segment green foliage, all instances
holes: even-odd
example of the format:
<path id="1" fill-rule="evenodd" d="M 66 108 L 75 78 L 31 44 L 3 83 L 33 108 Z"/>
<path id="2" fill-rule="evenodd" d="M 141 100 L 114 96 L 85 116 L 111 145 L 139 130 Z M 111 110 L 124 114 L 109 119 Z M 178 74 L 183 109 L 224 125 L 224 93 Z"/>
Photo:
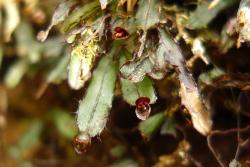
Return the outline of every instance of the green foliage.
<path id="1" fill-rule="evenodd" d="M 68 15 L 72 6 L 73 6 L 77 3 L 76 2 L 75 0 L 67 0 L 69 1 L 65 1 L 59 4 L 59 5 L 56 9 L 52 17 L 51 22 L 47 29 L 45 30 L 47 31 L 41 31 L 38 35 L 38 39 L 43 42 L 46 40 L 50 30 L 52 29 L 52 27 L 64 21 L 65 19 Z"/>
<path id="2" fill-rule="evenodd" d="M 150 98 L 150 102 L 151 104 L 155 103 L 157 99 L 154 88 L 152 84 L 152 81 L 147 77 L 145 77 L 144 80 L 138 83 L 133 83 L 130 81 L 126 79 L 121 79 L 121 86 L 124 100 L 130 104 L 131 105 L 135 105 L 135 101 L 140 97 L 148 97 Z"/>
<path id="3" fill-rule="evenodd" d="M 86 4 L 80 8 L 76 11 L 72 13 L 67 17 L 65 19 L 60 27 L 60 28 L 62 32 L 66 32 L 70 30 L 75 27 L 78 23 L 94 14 L 95 13 L 100 9 L 99 2 L 96 0 L 95 0 L 90 3 Z"/>
<path id="4" fill-rule="evenodd" d="M 157 131 L 164 121 L 165 117 L 165 116 L 164 112 L 159 112 L 161 113 L 158 113 L 150 117 L 146 120 L 141 122 L 138 127 L 143 137 L 146 137 L 144 138 L 148 139 Z"/>
<path id="5" fill-rule="evenodd" d="M 135 101 L 140 97 L 149 97 L 150 99 L 150 103 L 152 104 L 156 102 L 157 98 L 152 82 L 148 77 L 145 77 L 142 81 L 137 83 L 133 83 L 129 80 L 121 78 L 120 78 L 122 94 L 125 101 L 131 105 L 135 105 Z M 124 64 L 126 60 L 126 54 L 130 54 L 127 52 L 122 52 L 122 54 L 120 56 L 120 64 Z"/>
<path id="6" fill-rule="evenodd" d="M 48 72 L 47 77 L 47 82 L 52 83 L 50 82 L 54 82 L 57 83 L 66 78 L 67 78 L 67 69 L 66 71 L 70 58 L 67 53 L 67 52 L 61 57 L 60 57 L 55 67 Z"/>
<path id="7" fill-rule="evenodd" d="M 16 159 L 21 161 L 23 156 L 24 156 L 25 152 L 39 143 L 39 138 L 41 134 L 43 126 L 43 124 L 41 121 L 37 120 L 36 120 L 32 122 L 31 121 L 30 125 L 26 131 L 16 144 L 8 149 L 8 154 L 12 157 Z"/>
<path id="8" fill-rule="evenodd" d="M 242 0 L 238 11 L 226 12 L 238 4 L 238 0 L 194 0 L 178 1 L 150 0 L 95 0 L 91 1 L 67 0 L 60 2 L 55 9 L 48 27 L 43 31 L 37 31 L 37 27 L 43 27 L 48 21 L 38 22 L 50 15 L 48 5 L 41 1 L 23 1 L 5 0 L 0 3 L 0 13 L 4 28 L 1 35 L 0 52 L 0 67 L 3 72 L 3 81 L 5 86 L 14 90 L 6 89 L 10 94 L 10 102 L 16 105 L 9 108 L 14 111 L 27 105 L 34 110 L 41 109 L 34 104 L 19 96 L 20 89 L 27 89 L 27 95 L 45 95 L 38 101 L 43 111 L 49 111 L 45 119 L 41 117 L 33 123 L 16 144 L 8 149 L 10 155 L 19 161 L 25 149 L 29 149 L 38 143 L 42 130 L 46 131 L 44 122 L 51 122 L 58 133 L 54 133 L 68 141 L 79 133 L 74 139 L 74 143 L 80 151 L 84 152 L 91 142 L 91 138 L 99 137 L 106 126 L 114 98 L 118 97 L 115 101 L 115 119 L 120 116 L 119 111 L 132 109 L 120 101 L 122 99 L 136 108 L 136 116 L 141 113 L 148 116 L 152 108 L 153 113 L 158 110 L 164 111 L 151 116 L 145 121 L 124 120 L 134 125 L 127 131 L 111 123 L 109 129 L 114 130 L 119 139 L 125 137 L 126 145 L 115 140 L 111 142 L 112 149 L 107 153 L 118 161 L 110 167 L 139 166 L 138 162 L 129 158 L 133 156 L 141 158 L 139 149 L 129 149 L 125 146 L 132 144 L 126 141 L 128 131 L 139 131 L 144 138 L 150 139 L 158 130 L 163 137 L 171 135 L 178 139 L 180 132 L 185 139 L 189 139 L 185 128 L 192 125 L 202 136 L 207 136 L 213 133 L 212 125 L 214 118 L 210 116 L 215 105 L 210 104 L 214 99 L 210 100 L 216 90 L 231 87 L 245 93 L 249 90 L 250 75 L 243 73 L 249 69 L 244 65 L 249 63 L 241 58 L 249 49 L 244 46 L 240 49 L 242 43 L 248 44 L 250 40 L 249 0 Z M 191 155 L 195 146 L 186 140 L 183 145 L 166 158 L 171 160 L 169 166 L 201 164 Z M 82 92 L 84 94 L 76 113 L 76 128 L 71 115 L 64 109 L 54 107 L 61 105 L 70 110 L 75 109 L 73 98 Z M 238 110 L 247 110 L 243 106 L 245 95 L 237 92 L 241 101 L 237 106 Z M 223 99 L 219 101 L 223 107 L 234 106 Z M 233 160 L 229 166 L 242 166 L 238 161 Z M 22 161 L 19 166 L 32 166 L 28 161 Z M 51 83 L 62 84 L 51 91 Z M 227 14 L 228 18 L 220 19 L 219 14 Z M 175 114 L 183 121 L 184 126 L 175 118 Z M 39 32 L 37 37 L 42 43 L 38 42 L 35 37 L 34 32 Z M 1 100 L 4 93 L 0 94 L 0 109 L 3 102 Z M 47 106 L 42 103 L 45 99 L 49 99 Z M 2 114 L 0 110 L 0 125 L 5 123 L 1 119 Z M 62 145 L 64 141 L 59 139 L 58 145 Z M 158 161 L 165 160 L 163 155 Z M 51 36 L 46 40 L 52 28 Z M 108 154 L 104 159 L 109 161 Z M 135 150 L 136 154 L 129 154 Z M 30 116 L 34 114 L 24 113 Z M 25 82 L 21 83 L 23 77 Z"/>
<path id="9" fill-rule="evenodd" d="M 175 137 L 177 136 L 177 131 L 175 127 L 175 123 L 174 118 L 168 116 L 162 126 L 160 132 L 162 135 L 169 134 L 167 135 L 171 135 Z"/>
<path id="10" fill-rule="evenodd" d="M 77 112 L 77 125 L 80 132 L 90 137 L 93 137 L 100 134 L 105 126 L 106 122 L 108 118 L 109 109 L 110 109 L 112 105 L 112 101 L 114 93 L 115 84 L 117 73 L 117 63 L 112 61 L 113 56 L 117 48 L 115 45 L 110 52 L 99 62 L 98 66 L 95 70 L 89 86 L 85 96 L 81 102 L 80 100 L 79 108 Z"/>
<path id="11" fill-rule="evenodd" d="M 139 7 L 135 17 L 136 19 L 137 26 L 146 31 L 147 30 L 152 27 L 156 25 L 156 24 L 160 22 L 160 14 L 159 12 L 160 8 L 160 4 L 159 0 L 139 0 Z"/>
<path id="12" fill-rule="evenodd" d="M 50 111 L 51 117 L 54 123 L 56 128 L 57 128 L 59 133 L 64 137 L 68 139 L 72 139 L 75 135 L 77 133 L 77 129 L 76 129 L 74 120 L 72 116 L 64 110 L 60 108 L 55 108 Z"/>

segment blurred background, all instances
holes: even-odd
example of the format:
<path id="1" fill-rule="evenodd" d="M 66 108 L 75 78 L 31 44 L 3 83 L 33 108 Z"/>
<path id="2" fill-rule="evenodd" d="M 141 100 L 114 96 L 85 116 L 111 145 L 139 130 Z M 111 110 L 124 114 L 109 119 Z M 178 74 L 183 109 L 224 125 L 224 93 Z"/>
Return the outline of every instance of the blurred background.
<path id="1" fill-rule="evenodd" d="M 57 0 L 0 0 L 1 13 L 0 20 L 1 29 L 0 58 L 0 167 L 48 167 L 52 166 L 69 167 L 81 166 L 92 167 L 110 166 L 115 167 L 135 167 L 139 166 L 172 167 L 186 166 L 215 167 L 232 162 L 238 149 L 238 160 L 250 166 L 250 146 L 249 142 L 250 130 L 250 101 L 249 90 L 250 78 L 248 74 L 250 71 L 249 46 L 242 46 L 238 50 L 234 44 L 236 40 L 231 39 L 225 42 L 230 46 L 222 53 L 215 49 L 218 45 L 212 40 L 208 39 L 206 44 L 210 57 L 217 66 L 234 75 L 223 75 L 218 71 L 207 72 L 212 70 L 212 66 L 207 66 L 200 60 L 195 61 L 192 71 L 196 79 L 202 73 L 203 81 L 210 81 L 213 76 L 222 76 L 214 82 L 213 86 L 205 85 L 202 90 L 211 108 L 214 125 L 213 129 L 221 131 L 214 132 L 207 138 L 199 134 L 192 126 L 190 117 L 185 109 L 181 107 L 178 92 L 179 83 L 174 74 L 170 77 L 160 81 L 155 81 L 158 97 L 157 103 L 153 105 L 152 115 L 166 109 L 175 111 L 172 117 L 161 126 L 150 131 L 150 139 L 143 137 L 137 127 L 140 122 L 136 117 L 134 113 L 135 108 L 130 106 L 120 97 L 120 92 L 116 93 L 108 123 L 103 133 L 93 140 L 88 152 L 82 155 L 76 154 L 71 141 L 77 133 L 75 125 L 75 111 L 77 110 L 79 101 L 85 93 L 86 88 L 76 91 L 70 89 L 66 81 L 67 73 L 67 63 L 69 59 L 69 49 L 66 45 L 65 40 L 56 28 L 52 29 L 46 42 L 42 43 L 36 39 L 38 32 L 47 28 L 55 8 L 61 1 Z M 220 14 L 211 24 L 211 30 L 220 31 L 222 26 L 231 15 L 237 11 L 239 1 L 225 12 Z M 238 147 L 237 135 L 242 137 L 247 142 Z M 182 44 L 184 52 L 191 49 Z M 199 32 L 201 36 L 205 32 Z M 195 6 L 189 9 L 194 10 Z M 171 0 L 170 4 L 175 4 Z"/>

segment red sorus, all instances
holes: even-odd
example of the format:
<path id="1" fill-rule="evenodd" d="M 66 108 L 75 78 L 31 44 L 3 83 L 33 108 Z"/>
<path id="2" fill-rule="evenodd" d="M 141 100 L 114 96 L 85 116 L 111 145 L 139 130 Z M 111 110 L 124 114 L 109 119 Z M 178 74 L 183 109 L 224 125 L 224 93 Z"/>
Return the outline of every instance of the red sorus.
<path id="1" fill-rule="evenodd" d="M 140 97 L 136 100 L 135 104 L 136 102 L 136 110 L 135 110 L 137 118 L 141 120 L 145 120 L 149 117 L 151 110 L 150 103 L 150 99 L 147 97 Z"/>
<path id="2" fill-rule="evenodd" d="M 73 145 L 75 150 L 77 154 L 82 154 L 86 152 L 91 144 L 91 140 L 90 137 L 86 136 L 87 135 L 78 134 L 78 135 L 74 137 L 73 141 Z"/>
<path id="3" fill-rule="evenodd" d="M 124 39 L 128 38 L 129 34 L 127 30 L 123 28 L 118 26 L 119 27 L 115 27 L 112 37 L 112 38 L 116 40 L 120 39 Z"/>

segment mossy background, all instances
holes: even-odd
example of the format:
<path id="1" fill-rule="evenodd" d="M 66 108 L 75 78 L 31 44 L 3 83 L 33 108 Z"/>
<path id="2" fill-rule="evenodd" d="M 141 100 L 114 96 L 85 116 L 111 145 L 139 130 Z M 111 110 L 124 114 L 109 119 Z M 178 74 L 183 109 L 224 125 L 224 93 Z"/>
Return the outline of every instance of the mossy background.
<path id="1" fill-rule="evenodd" d="M 63 57 L 67 58 L 71 46 L 67 45 L 64 36 L 60 32 L 61 25 L 54 27 L 50 32 L 48 39 L 45 43 L 38 42 L 35 36 L 49 24 L 55 8 L 61 1 L 57 0 L 32 1 L 27 0 L 11 1 L 5 0 L 0 1 L 1 17 L 0 70 L 0 167 L 59 166 L 71 167 L 78 166 L 95 167 L 111 166 L 115 167 L 140 166 L 170 167 L 187 166 L 217 167 L 223 164 L 228 164 L 234 159 L 246 166 L 250 166 L 250 147 L 249 142 L 241 144 L 238 151 L 238 157 L 235 157 L 238 142 L 237 135 L 244 141 L 249 140 L 250 132 L 250 109 L 249 105 L 250 99 L 249 89 L 250 79 L 250 49 L 247 43 L 238 48 L 236 46 L 238 34 L 229 35 L 224 33 L 224 28 L 227 22 L 236 15 L 240 1 L 233 0 L 223 1 L 223 5 L 218 7 L 217 11 L 210 15 L 205 15 L 201 23 L 197 23 L 196 17 L 203 17 L 203 15 L 195 13 L 199 7 L 205 13 L 201 4 L 205 1 L 185 0 L 174 1 L 170 0 L 165 0 L 163 9 L 167 11 L 166 19 L 172 35 L 181 35 L 178 43 L 187 61 L 193 56 L 192 45 L 183 39 L 176 24 L 178 15 L 184 13 L 193 18 L 187 22 L 188 34 L 191 38 L 200 37 L 206 49 L 206 55 L 210 63 L 208 65 L 198 57 L 191 65 L 190 70 L 202 93 L 202 97 L 210 113 L 213 124 L 213 130 L 208 138 L 200 134 L 193 128 L 190 116 L 187 111 L 181 104 L 179 93 L 180 84 L 177 75 L 174 71 L 169 71 L 163 80 L 152 80 L 156 90 L 157 99 L 156 103 L 151 105 L 153 117 L 163 111 L 167 113 L 166 120 L 157 119 L 160 124 L 155 124 L 154 129 L 146 128 L 151 135 L 147 138 L 141 133 L 140 120 L 136 119 L 135 108 L 124 101 L 118 83 L 117 85 L 107 125 L 101 135 L 94 138 L 88 151 L 82 155 L 76 155 L 71 141 L 78 131 L 75 122 L 76 113 L 79 103 L 88 88 L 89 82 L 80 90 L 72 90 L 65 79 L 67 78 L 67 64 L 59 66 L 57 62 L 63 61 Z M 5 31 L 7 27 L 1 26 L 10 19 L 16 19 L 9 16 L 3 5 L 9 3 L 13 5 L 12 12 L 18 12 L 20 21 L 11 36 L 11 40 L 7 41 Z M 89 2 L 79 0 L 79 7 Z M 15 73 L 10 74 L 8 69 L 17 69 Z M 138 10 L 138 4 L 135 4 L 134 10 Z M 13 66 L 17 61 L 22 65 Z M 52 72 L 57 67 L 57 74 Z M 222 73 L 213 69 L 221 69 Z M 143 129 L 151 124 L 145 124 Z"/>

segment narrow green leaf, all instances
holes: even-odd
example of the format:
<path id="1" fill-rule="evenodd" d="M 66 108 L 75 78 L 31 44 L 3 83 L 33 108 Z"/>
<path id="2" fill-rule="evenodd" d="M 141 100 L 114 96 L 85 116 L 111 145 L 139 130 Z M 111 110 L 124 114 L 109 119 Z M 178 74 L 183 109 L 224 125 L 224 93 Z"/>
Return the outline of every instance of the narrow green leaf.
<path id="1" fill-rule="evenodd" d="M 93 14 L 97 12 L 100 8 L 99 1 L 95 0 L 91 2 L 87 4 L 86 4 L 78 9 L 72 13 L 66 18 L 65 19 L 60 28 L 62 32 L 66 32 L 73 28 L 79 23 L 83 20 L 89 17 Z"/>
<path id="2" fill-rule="evenodd" d="M 215 6 L 211 9 L 208 8 L 209 4 L 212 1 L 206 0 L 204 1 L 203 1 L 199 4 L 194 12 L 191 12 L 187 23 L 186 27 L 190 29 L 199 29 L 207 27 L 207 26 L 220 12 L 229 7 L 233 5 L 238 1 L 236 0 L 220 0 L 216 6 Z"/>
<path id="3" fill-rule="evenodd" d="M 175 122 L 173 118 L 171 117 L 167 117 L 161 128 L 160 133 L 160 134 L 164 135 L 168 134 L 169 135 L 173 135 L 175 138 L 177 134 L 175 126 Z"/>
<path id="4" fill-rule="evenodd" d="M 148 77 L 145 77 L 143 80 L 143 81 L 137 83 L 133 83 L 130 81 L 126 79 L 122 79 L 121 77 L 121 85 L 122 89 L 123 97 L 127 103 L 128 102 L 131 105 L 135 105 L 135 101 L 140 97 L 148 97 L 150 100 L 150 104 L 152 104 L 156 102 L 157 98 L 152 82 Z"/>
<path id="5" fill-rule="evenodd" d="M 47 80 L 50 84 L 50 82 L 57 83 L 61 81 L 61 80 L 66 78 L 67 74 L 67 68 L 70 58 L 70 57 L 65 50 L 66 53 L 61 57 L 60 58 L 56 65 L 47 75 Z"/>
<path id="6" fill-rule="evenodd" d="M 66 138 L 71 139 L 76 135 L 77 131 L 76 127 L 75 126 L 73 117 L 66 111 L 60 108 L 54 108 L 50 113 L 52 117 L 54 124 L 55 122 L 56 127 L 62 136 Z"/>
<path id="7" fill-rule="evenodd" d="M 25 152 L 35 146 L 39 141 L 39 136 L 40 136 L 42 132 L 43 124 L 40 120 L 36 120 L 32 122 L 31 122 L 29 127 L 23 135 L 21 136 L 16 145 L 12 146 L 9 148 L 8 149 L 8 154 L 18 160 L 21 160 L 22 157 Z"/>
<path id="8" fill-rule="evenodd" d="M 120 78 L 123 97 L 127 103 L 128 102 L 131 105 L 135 105 L 135 101 L 140 97 L 148 97 L 150 100 L 150 104 L 151 104 L 155 103 L 157 99 L 153 85 L 152 81 L 147 77 L 145 77 L 142 81 L 137 83 L 133 83 L 129 80 L 121 78 Z M 126 60 L 125 54 L 130 54 L 127 52 L 122 52 L 120 59 L 120 66 L 122 63 L 123 65 Z"/>
<path id="9" fill-rule="evenodd" d="M 148 118 L 147 120 L 140 122 L 139 127 L 138 127 L 142 135 L 147 139 L 149 139 L 160 127 L 165 119 L 165 115 L 164 112 L 159 112 L 161 113 L 158 113 Z"/>
<path id="10" fill-rule="evenodd" d="M 18 27 L 14 34 L 16 39 L 17 44 L 18 54 L 22 56 L 27 56 L 28 53 L 31 48 L 30 46 L 34 40 L 33 32 L 34 34 L 32 27 L 28 24 L 30 23 L 25 22 L 21 22 Z"/>
<path id="11" fill-rule="evenodd" d="M 81 134 L 83 134 L 89 137 L 93 137 L 100 134 L 105 126 L 108 117 L 109 111 L 112 105 L 112 101 L 114 93 L 115 83 L 117 75 L 117 67 L 118 69 L 117 63 L 112 61 L 112 57 L 117 47 L 114 47 L 110 53 L 103 58 L 102 58 L 94 72 L 89 86 L 85 96 L 80 102 L 78 111 L 77 112 L 77 125 Z"/>
<path id="12" fill-rule="evenodd" d="M 19 56 L 27 57 L 27 61 L 28 59 L 30 63 L 37 63 L 41 58 L 41 53 L 42 45 L 38 45 L 40 44 L 35 40 L 34 32 L 32 27 L 29 23 L 25 22 L 21 22 L 15 32 L 16 33 L 14 33 L 17 44 L 17 51 Z"/>
<path id="13" fill-rule="evenodd" d="M 173 65 L 177 66 L 181 66 L 184 62 L 183 56 L 179 47 L 178 46 L 171 37 L 164 29 L 160 28 L 159 29 L 159 37 L 160 41 L 159 42 L 159 46 L 157 50 L 158 61 L 159 63 L 163 63 L 162 60 L 164 60 Z M 160 65 L 161 67 L 164 65 Z"/>
<path id="14" fill-rule="evenodd" d="M 63 42 L 61 42 L 65 40 L 61 37 L 51 37 L 42 44 L 38 44 L 41 46 L 42 46 L 43 53 L 44 57 L 48 58 L 53 57 L 59 57 L 64 50 L 64 49 L 66 46 L 67 45 Z"/>
<path id="15" fill-rule="evenodd" d="M 18 84 L 21 80 L 23 76 L 28 69 L 28 65 L 29 65 L 27 61 L 25 59 L 21 59 L 19 60 L 12 65 L 8 70 L 5 76 L 4 81 L 5 85 L 10 88 L 13 88 L 18 85 Z"/>
<path id="16" fill-rule="evenodd" d="M 40 31 L 37 36 L 38 40 L 41 40 L 39 41 L 44 42 L 46 40 L 49 33 L 53 26 L 54 26 L 65 20 L 65 19 L 68 15 L 70 11 L 72 6 L 77 3 L 76 2 L 75 0 L 64 0 L 63 2 L 59 4 L 55 10 L 55 11 L 52 17 L 51 22 L 47 29 L 44 31 Z"/>
<path id="17" fill-rule="evenodd" d="M 173 65 L 177 66 L 179 75 L 180 85 L 181 86 L 180 90 L 180 94 L 182 102 L 182 103 L 188 110 L 191 116 L 193 125 L 195 129 L 201 133 L 201 134 L 206 135 L 210 132 L 212 124 L 212 122 L 209 114 L 206 110 L 206 109 L 202 100 L 197 86 L 194 80 L 192 75 L 188 72 L 186 68 L 184 59 L 180 49 L 178 46 L 171 38 L 166 32 L 165 30 L 161 29 L 159 29 L 160 39 L 160 44 L 158 50 L 159 54 L 157 55 L 160 55 L 164 56 L 165 61 L 166 61 Z"/>
<path id="18" fill-rule="evenodd" d="M 136 17 L 136 22 L 138 27 L 139 26 L 141 29 L 146 30 L 152 27 L 156 24 L 160 22 L 160 4 L 158 0 L 140 0 L 139 3 L 139 7 L 135 17 Z"/>
<path id="19" fill-rule="evenodd" d="M 139 40 L 141 44 L 139 49 L 137 53 L 137 57 L 142 57 L 142 55 L 146 45 L 147 34 L 147 30 L 151 28 L 160 22 L 160 16 L 161 6 L 159 1 L 157 0 L 140 0 L 139 3 L 139 7 L 138 9 L 135 17 L 136 19 L 137 26 L 143 30 L 144 31 L 143 34 Z M 148 61 L 143 61 L 146 62 Z"/>
<path id="20" fill-rule="evenodd" d="M 159 28 L 159 36 L 160 40 L 159 42 L 159 46 L 157 50 L 157 54 L 159 58 L 157 59 L 162 60 L 160 59 L 165 60 L 165 63 L 169 63 L 172 65 L 177 66 L 177 67 L 179 71 L 179 77 L 180 81 L 184 83 L 187 88 L 191 90 L 196 88 L 195 83 L 192 77 L 187 71 L 185 65 L 185 61 L 179 47 L 174 41 L 168 33 L 163 29 Z"/>
<path id="21" fill-rule="evenodd" d="M 52 17 L 51 24 L 49 27 L 56 25 L 61 22 L 64 21 L 64 20 L 67 16 L 69 12 L 70 11 L 72 6 L 76 3 L 78 3 L 74 0 L 66 0 L 64 1 L 60 4 L 59 4 L 54 13 Z"/>

